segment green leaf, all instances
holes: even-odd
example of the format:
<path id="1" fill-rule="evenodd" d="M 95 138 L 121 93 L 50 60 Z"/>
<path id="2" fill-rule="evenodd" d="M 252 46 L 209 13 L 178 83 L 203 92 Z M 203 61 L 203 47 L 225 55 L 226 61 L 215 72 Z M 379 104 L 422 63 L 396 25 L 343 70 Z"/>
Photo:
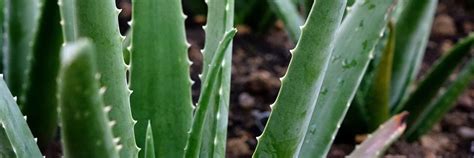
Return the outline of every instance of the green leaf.
<path id="1" fill-rule="evenodd" d="M 60 23 L 62 27 L 63 35 L 65 42 L 72 42 L 76 40 L 78 35 L 77 34 L 77 26 L 75 16 L 75 9 L 74 2 L 76 0 L 58 0 L 58 4 L 60 11 L 61 19 Z"/>
<path id="2" fill-rule="evenodd" d="M 145 146 L 144 150 L 145 156 L 143 157 L 148 158 L 155 158 L 154 143 L 153 139 L 153 135 L 151 126 L 150 122 L 148 122 L 146 135 Z"/>
<path id="3" fill-rule="evenodd" d="M 122 47 L 122 38 L 119 31 L 118 20 L 119 11 L 115 5 L 115 0 L 74 0 L 74 20 L 78 37 L 85 37 L 91 39 L 96 45 L 96 51 L 95 55 L 98 63 L 98 71 L 101 76 L 100 81 L 101 86 L 108 88 L 103 97 L 105 106 L 113 107 L 108 115 L 110 120 L 118 122 L 112 129 L 114 136 L 120 138 L 120 143 L 123 147 L 120 153 L 120 157 L 132 158 L 137 156 L 138 152 L 138 148 L 135 143 L 134 124 L 132 117 L 130 105 L 130 91 L 127 86 L 126 73 L 127 66 L 124 63 Z"/>
<path id="4" fill-rule="evenodd" d="M 98 74 L 95 57 L 94 55 L 95 51 L 93 44 L 87 40 L 79 40 L 76 42 L 65 46 L 61 53 L 61 67 L 58 80 L 59 82 L 59 112 L 61 120 L 61 130 L 64 153 L 64 157 L 75 158 L 95 157 L 110 158 L 118 158 L 118 151 L 120 147 L 115 145 L 113 138 L 111 129 L 115 121 L 109 121 L 106 114 L 112 107 L 105 107 L 101 96 L 106 89 L 102 87 L 99 92 Z"/>
<path id="5" fill-rule="evenodd" d="M 39 16 L 39 0 L 5 0 L 5 8 L 5 36 L 4 47 L 2 48 L 5 55 L 4 71 L 5 79 L 13 95 L 20 97 L 23 86 L 26 76 L 26 71 L 29 66 L 29 62 L 27 58 L 32 52 L 32 44 L 35 37 Z"/>
<path id="6" fill-rule="evenodd" d="M 6 7 L 5 0 L 0 0 L 0 24 L 2 24 L 2 27 L 0 27 L 0 34 L 3 36 L 5 34 L 5 30 L 4 26 L 5 22 L 5 15 Z M 4 37 L 0 38 L 0 51 L 1 49 L 0 58 L 0 70 L 3 74 L 4 68 L 4 55 L 6 55 L 2 52 L 4 52 L 3 47 L 5 45 L 4 41 Z"/>
<path id="7" fill-rule="evenodd" d="M 388 39 L 381 57 L 376 65 L 371 81 L 368 86 L 368 90 L 365 97 L 365 105 L 364 105 L 368 119 L 368 123 L 369 131 L 374 131 L 378 126 L 384 122 L 389 118 L 390 88 L 391 73 L 393 62 L 393 57 L 395 42 L 395 37 L 396 31 L 391 23 L 389 25 L 390 31 Z"/>
<path id="8" fill-rule="evenodd" d="M 226 33 L 220 43 L 212 60 L 209 65 L 207 74 L 203 83 L 203 88 L 201 96 L 200 96 L 197 108 L 195 112 L 194 118 L 187 142 L 185 150 L 185 157 L 190 158 L 195 158 L 199 157 L 200 153 L 201 146 L 203 141 L 203 133 L 205 127 L 206 127 L 205 123 L 207 118 L 207 113 L 209 112 L 210 106 L 215 105 L 218 98 L 212 98 L 215 96 L 220 96 L 223 94 L 219 88 L 222 84 L 223 76 L 222 78 L 224 68 L 222 66 L 224 62 L 227 50 L 229 47 L 235 34 L 236 34 L 236 29 L 232 29 Z M 221 128 L 216 128 L 216 130 Z"/>
<path id="9" fill-rule="evenodd" d="M 125 36 L 125 40 L 124 38 L 122 46 L 124 59 L 125 64 L 130 65 L 130 55 L 131 57 L 130 49 L 129 49 L 131 45 L 132 32 L 131 30 L 133 29 L 128 30 Z"/>
<path id="10" fill-rule="evenodd" d="M 59 23 L 60 17 L 59 8 L 56 0 L 41 0 L 41 6 L 40 21 L 38 27 L 38 31 L 33 44 L 33 51 L 30 55 L 30 66 L 28 69 L 24 87 L 20 100 L 24 114 L 29 118 L 27 122 L 34 136 L 38 138 L 38 144 L 43 151 L 45 151 L 47 146 L 53 139 L 55 135 L 57 126 L 57 91 L 57 84 L 56 79 L 58 74 L 60 62 L 59 59 L 61 46 L 63 42 L 61 31 L 61 27 Z"/>
<path id="11" fill-rule="evenodd" d="M 404 100 L 407 94 L 408 88 L 415 78 L 418 72 L 424 54 L 431 28 L 438 0 L 410 0 L 401 4 L 401 11 L 395 15 L 395 28 L 397 31 L 396 35 L 395 48 L 392 73 L 390 98 L 390 102 L 392 108 Z"/>
<path id="12" fill-rule="evenodd" d="M 16 158 L 16 156 L 6 133 L 4 127 L 3 129 L 3 125 L 1 125 L 0 128 L 0 157 L 5 158 Z"/>
<path id="13" fill-rule="evenodd" d="M 336 43 L 334 41 L 337 29 L 341 21 L 346 2 L 345 0 L 318 0 L 315 3 L 306 23 L 302 28 L 302 32 L 301 37 L 296 47 L 293 51 L 293 56 L 290 62 L 287 73 L 282 80 L 282 85 L 278 96 L 272 108 L 272 112 L 263 133 L 260 137 L 253 157 L 297 157 L 300 149 L 314 109 L 331 54 Z"/>
<path id="14" fill-rule="evenodd" d="M 225 51 L 222 74 L 220 77 L 221 85 L 214 88 L 221 89 L 222 93 L 221 95 L 216 94 L 212 96 L 206 114 L 206 119 L 203 125 L 211 128 L 204 128 L 201 148 L 200 157 L 225 157 L 225 153 L 227 134 L 227 127 L 229 106 L 231 73 L 232 49 L 232 40 Z M 220 52 L 217 52 L 219 44 L 227 31 L 233 29 L 234 15 L 234 0 L 208 0 L 207 2 L 209 10 L 208 13 L 207 23 L 204 29 L 206 33 L 206 42 L 204 47 L 203 56 L 203 72 L 201 81 L 204 82 L 210 67 L 206 66 L 212 63 L 212 59 Z"/>
<path id="15" fill-rule="evenodd" d="M 153 133 L 155 151 L 156 157 L 183 157 L 188 132 L 192 122 L 192 117 L 191 82 L 189 75 L 189 70 L 190 62 L 188 58 L 188 44 L 186 40 L 184 23 L 185 17 L 183 14 L 180 0 L 168 1 L 170 0 L 132 0 L 133 12 L 132 22 L 131 67 L 131 79 L 130 87 L 133 91 L 131 97 L 133 117 L 138 121 L 135 127 L 136 133 L 136 141 L 139 147 L 144 148 L 146 135 L 147 122 L 150 121 Z M 144 157 L 143 152 L 140 152 L 140 157 Z"/>
<path id="16" fill-rule="evenodd" d="M 408 118 L 408 124 L 410 125 L 416 120 L 419 115 L 430 103 L 436 96 L 443 85 L 448 79 L 458 65 L 460 65 L 463 58 L 470 53 L 470 50 L 474 44 L 474 33 L 468 37 L 462 40 L 451 49 L 440 59 L 434 64 L 427 74 L 412 93 L 411 93 L 406 101 L 395 108 L 397 108 L 394 112 L 403 111 L 407 111 L 411 114 Z"/>
<path id="17" fill-rule="evenodd" d="M 404 121 L 408 114 L 409 113 L 405 112 L 394 116 L 383 124 L 374 132 L 361 144 L 356 147 L 356 149 L 347 157 L 360 158 L 362 157 L 367 158 L 376 158 L 381 157 L 387 148 L 396 140 L 401 136 L 405 129 L 406 125 Z"/>
<path id="18" fill-rule="evenodd" d="M 20 158 L 38 158 L 42 157 L 41 153 L 37 146 L 34 138 L 16 102 L 16 101 L 10 92 L 7 86 L 2 77 L 0 77 L 0 124 L 5 131 L 7 137 L 16 156 Z M 4 142 L 7 143 L 9 142 L 1 140 L 0 144 L 5 145 Z"/>
<path id="19" fill-rule="evenodd" d="M 299 157 L 325 157 L 331 145 L 345 115 L 355 94 L 369 62 L 373 55 L 373 50 L 385 28 L 387 20 L 385 17 L 390 14 L 388 10 L 393 5 L 392 1 L 382 0 L 368 0 L 364 1 L 358 1 L 353 5 L 350 13 L 346 16 L 339 29 L 335 41 L 336 46 L 333 53 L 322 85 L 323 85 L 320 96 L 317 101 L 305 139 L 302 150 Z"/>
<path id="20" fill-rule="evenodd" d="M 300 25 L 301 27 L 304 23 L 304 20 L 299 13 L 297 9 L 297 6 L 295 6 L 295 3 L 290 0 L 268 0 L 270 7 L 276 14 L 284 23 L 287 31 L 291 40 L 295 42 L 296 43 L 300 37 L 301 33 Z"/>
<path id="21" fill-rule="evenodd" d="M 466 88 L 468 88 L 474 78 L 474 58 L 471 57 L 469 61 L 458 75 L 456 80 L 452 82 L 450 86 L 439 96 L 419 113 L 415 113 L 418 115 L 413 121 L 411 125 L 407 131 L 405 136 L 409 141 L 413 141 L 422 135 L 430 130 L 435 123 L 441 120 L 444 115 L 451 109 L 452 105 L 456 102 L 458 98 Z"/>

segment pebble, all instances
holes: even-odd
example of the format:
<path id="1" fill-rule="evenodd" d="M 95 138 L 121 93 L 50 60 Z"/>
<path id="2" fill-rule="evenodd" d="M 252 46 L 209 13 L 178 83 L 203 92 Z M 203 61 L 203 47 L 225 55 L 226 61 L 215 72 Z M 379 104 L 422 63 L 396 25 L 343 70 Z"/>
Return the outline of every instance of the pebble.
<path id="1" fill-rule="evenodd" d="M 433 26 L 433 34 L 439 36 L 454 36 L 456 33 L 456 28 L 454 22 L 454 21 L 450 16 L 445 14 L 441 14 L 435 18 Z"/>
<path id="2" fill-rule="evenodd" d="M 459 128 L 457 133 L 463 138 L 468 139 L 474 139 L 474 130 L 473 128 L 465 127 L 461 127 Z"/>
<path id="3" fill-rule="evenodd" d="M 241 107 L 245 109 L 252 109 L 255 105 L 255 98 L 249 94 L 245 92 L 239 95 L 239 102 Z"/>

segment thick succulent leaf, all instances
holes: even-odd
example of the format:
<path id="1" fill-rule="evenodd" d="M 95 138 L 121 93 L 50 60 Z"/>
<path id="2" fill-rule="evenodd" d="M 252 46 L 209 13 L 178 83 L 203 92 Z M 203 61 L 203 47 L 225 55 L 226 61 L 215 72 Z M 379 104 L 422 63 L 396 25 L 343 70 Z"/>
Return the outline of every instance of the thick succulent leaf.
<path id="1" fill-rule="evenodd" d="M 325 157 L 328 151 L 353 98 L 369 62 L 373 55 L 372 51 L 384 30 L 387 21 L 386 16 L 390 13 L 386 13 L 392 5 L 392 1 L 382 0 L 367 0 L 365 1 L 357 1 L 352 7 L 351 11 L 345 18 L 338 31 L 335 41 L 336 46 L 333 53 L 324 79 L 320 97 L 318 98 L 305 139 L 302 150 L 299 157 Z"/>
<path id="2" fill-rule="evenodd" d="M 38 158 L 42 157 L 41 153 L 39 149 L 36 144 L 35 140 L 17 104 L 16 105 L 16 101 L 10 92 L 3 78 L 0 79 L 0 123 L 5 131 L 6 135 L 10 142 L 11 146 L 17 157 L 22 158 Z M 4 145 L 4 141 L 6 143 L 9 141 L 0 140 L 0 144 Z"/>
<path id="3" fill-rule="evenodd" d="M 368 91 L 365 99 L 365 105 L 364 105 L 368 119 L 368 123 L 369 131 L 375 130 L 381 124 L 386 121 L 389 117 L 390 85 L 393 56 L 395 41 L 395 37 L 396 31 L 390 23 L 390 31 L 388 39 L 383 54 L 378 62 L 371 80 L 372 81 L 368 86 Z"/>
<path id="4" fill-rule="evenodd" d="M 375 46 L 373 50 L 373 57 L 369 63 L 363 78 L 354 97 L 353 101 L 352 101 L 345 118 L 341 124 L 340 135 L 348 135 L 369 133 L 377 128 L 379 124 L 370 130 L 368 126 L 369 124 L 369 114 L 366 114 L 371 110 L 365 106 L 372 100 L 367 99 L 373 97 L 370 95 L 377 95 L 370 91 L 374 84 L 376 77 L 374 77 L 379 67 L 381 59 L 383 58 L 387 48 L 387 44 L 390 44 L 388 36 L 390 35 L 390 28 L 384 31 L 383 35 Z"/>
<path id="5" fill-rule="evenodd" d="M 222 95 L 213 95 L 209 104 L 206 114 L 206 119 L 204 125 L 212 128 L 205 128 L 202 137 L 202 143 L 200 151 L 200 157 L 225 157 L 225 151 L 227 135 L 227 127 L 229 106 L 230 90 L 230 86 L 232 51 L 232 41 L 225 51 L 221 80 L 221 85 L 216 87 L 217 89 L 221 89 Z M 203 53 L 203 72 L 201 80 L 203 83 L 210 68 L 208 66 L 212 61 L 213 57 L 218 53 L 217 50 L 220 42 L 227 31 L 233 29 L 234 13 L 234 0 L 209 0 L 206 2 L 208 5 L 208 10 L 207 23 L 204 29 L 206 33 L 205 45 Z"/>
<path id="6" fill-rule="evenodd" d="M 111 120 L 118 122 L 112 129 L 114 136 L 120 138 L 120 143 L 123 147 L 120 151 L 121 157 L 136 157 L 138 153 L 138 149 L 135 142 L 134 125 L 134 121 L 132 118 L 130 104 L 130 91 L 127 86 L 126 75 L 126 66 L 124 63 L 122 47 L 122 38 L 119 31 L 118 20 L 119 11 L 115 6 L 115 0 L 73 0 L 75 5 L 73 9 L 75 12 L 73 19 L 76 25 L 76 30 L 78 37 L 85 37 L 91 39 L 96 45 L 96 51 L 95 55 L 97 60 L 98 71 L 101 76 L 100 81 L 101 86 L 108 88 L 103 97 L 105 106 L 112 106 L 111 111 L 108 116 Z"/>
<path id="7" fill-rule="evenodd" d="M 154 144 L 153 137 L 152 128 L 150 122 L 148 122 L 146 135 L 145 146 L 144 150 L 145 156 L 143 157 L 148 158 L 155 158 Z"/>
<path id="8" fill-rule="evenodd" d="M 133 91 L 131 97 L 133 117 L 138 121 L 135 127 L 138 147 L 144 148 L 145 144 L 147 122 L 150 121 L 153 133 L 155 151 L 156 157 L 183 157 L 188 132 L 192 122 L 192 117 L 191 82 L 189 75 L 188 45 L 186 41 L 184 21 L 185 17 L 182 12 L 181 1 L 179 0 L 172 1 L 166 0 L 133 0 L 132 4 L 133 8 L 132 26 L 131 63 L 131 74 L 130 87 Z M 140 158 L 144 155 L 140 152 Z"/>
<path id="9" fill-rule="evenodd" d="M 236 29 L 232 29 L 226 33 L 219 44 L 218 48 L 216 49 L 216 53 L 209 64 L 208 71 L 202 86 L 203 88 L 202 93 L 200 96 L 197 108 L 195 113 L 194 118 L 187 142 L 185 150 L 185 157 L 190 158 L 196 158 L 200 156 L 201 149 L 203 138 L 204 128 L 206 127 L 205 123 L 207 118 L 207 114 L 209 111 L 211 105 L 216 105 L 216 102 L 220 97 L 214 98 L 213 97 L 222 95 L 222 91 L 218 87 L 222 86 L 223 74 L 223 65 L 225 58 L 227 50 L 229 47 L 235 34 L 236 34 Z M 220 119 L 217 116 L 216 119 Z M 211 155 L 210 153 L 205 155 Z M 213 104 L 212 101 L 215 101 Z"/>
<path id="10" fill-rule="evenodd" d="M 26 77 L 26 71 L 29 66 L 29 62 L 27 58 L 32 52 L 32 44 L 35 37 L 36 28 L 38 24 L 39 14 L 39 0 L 5 0 L 5 8 L 5 41 L 3 49 L 5 61 L 4 66 L 5 79 L 14 97 L 21 95 L 22 88 Z"/>
<path id="11" fill-rule="evenodd" d="M 301 27 L 304 23 L 304 20 L 297 10 L 297 5 L 296 7 L 295 3 L 290 0 L 268 0 L 270 7 L 283 22 L 284 22 L 285 26 L 290 38 L 296 43 L 300 37 L 301 33 L 300 25 Z"/>
<path id="12" fill-rule="evenodd" d="M 64 153 L 64 157 L 75 158 L 95 157 L 112 158 L 117 158 L 119 149 L 114 143 L 111 129 L 114 121 L 110 122 L 106 115 L 108 111 L 103 104 L 102 97 L 105 88 L 99 89 L 98 75 L 95 57 L 93 53 L 95 53 L 93 44 L 87 40 L 78 40 L 77 42 L 65 46 L 61 53 L 61 67 L 58 80 L 59 82 L 58 90 L 59 96 L 59 107 L 61 122 L 61 130 Z"/>
<path id="13" fill-rule="evenodd" d="M 131 30 L 133 29 L 131 29 L 128 31 L 127 32 L 125 36 L 125 39 L 123 41 L 122 47 L 124 60 L 125 64 L 130 65 L 130 55 L 131 57 L 130 49 L 129 49 L 131 45 L 132 32 Z"/>
<path id="14" fill-rule="evenodd" d="M 401 11 L 396 14 L 395 21 L 396 34 L 395 49 L 393 64 L 391 84 L 391 99 L 390 103 L 392 108 L 401 102 L 405 97 L 410 85 L 414 80 L 418 72 L 424 54 L 431 28 L 438 0 L 410 0 L 401 4 Z"/>
<path id="15" fill-rule="evenodd" d="M 4 68 L 3 70 L 4 64 L 3 64 L 4 62 L 4 51 L 2 50 L 4 45 L 5 45 L 3 35 L 4 35 L 5 31 L 3 25 L 4 27 L 5 18 L 5 14 L 4 14 L 6 9 L 5 6 L 5 1 L 7 0 L 0 0 L 0 25 L 1 23 L 2 27 L 0 27 L 0 33 L 2 36 L 0 39 L 0 51 L 1 49 L 0 56 L 0 70 L 2 73 L 3 75 Z"/>
<path id="16" fill-rule="evenodd" d="M 468 37 L 462 40 L 446 53 L 446 55 L 439 59 L 429 71 L 428 73 L 418 85 L 414 91 L 414 92 L 410 94 L 408 98 L 404 103 L 397 106 L 395 112 L 402 111 L 407 111 L 411 114 L 407 120 L 409 125 L 415 121 L 419 115 L 430 103 L 436 96 L 443 85 L 448 79 L 450 75 L 461 63 L 460 61 L 467 55 L 469 54 L 470 50 L 474 44 L 474 33 Z"/>
<path id="17" fill-rule="evenodd" d="M 456 80 L 452 82 L 450 86 L 428 106 L 423 109 L 423 110 L 415 114 L 419 115 L 412 123 L 409 127 L 405 136 L 409 141 L 413 141 L 422 135 L 430 130 L 435 123 L 441 120 L 444 115 L 448 112 L 457 99 L 462 93 L 466 88 L 468 88 L 474 78 L 474 58 L 471 58 L 469 62 L 465 66 L 461 72 L 458 75 Z"/>
<path id="18" fill-rule="evenodd" d="M 57 124 L 57 84 L 56 80 L 60 64 L 59 57 L 61 46 L 63 42 L 61 31 L 61 27 L 59 23 L 60 19 L 59 7 L 56 0 L 41 0 L 41 12 L 40 21 L 38 27 L 38 31 L 33 44 L 33 51 L 30 55 L 30 66 L 28 69 L 24 88 L 20 100 L 24 114 L 29 118 L 27 122 L 33 134 L 38 140 L 38 144 L 43 152 L 52 139 L 53 139 L 56 132 Z"/>
<path id="19" fill-rule="evenodd" d="M 301 37 L 296 47 L 293 51 L 293 56 L 290 62 L 287 73 L 282 80 L 282 85 L 278 96 L 272 108 L 272 112 L 263 133 L 258 141 L 254 157 L 297 157 L 300 149 L 313 112 L 314 107 L 320 91 L 325 73 L 331 54 L 336 43 L 334 41 L 337 29 L 341 21 L 346 2 L 345 0 L 318 0 L 315 3 L 306 23 L 302 28 L 302 32 Z"/>
<path id="20" fill-rule="evenodd" d="M 16 156 L 9 140 L 6 133 L 4 127 L 3 129 L 3 125 L 1 125 L 0 128 L 0 157 L 5 158 L 16 158 Z"/>
<path id="21" fill-rule="evenodd" d="M 356 147 L 356 149 L 347 157 L 358 158 L 362 158 L 360 157 L 369 158 L 376 158 L 381 157 L 386 149 L 396 140 L 400 137 L 406 128 L 405 119 L 408 114 L 406 111 L 402 113 L 394 116 L 389 120 L 384 123 L 374 132 L 370 135 L 368 137 L 364 142 Z"/>
<path id="22" fill-rule="evenodd" d="M 75 41 L 77 37 L 77 33 L 75 15 L 75 10 L 74 2 L 76 0 L 58 0 L 58 4 L 60 11 L 61 19 L 60 23 L 62 27 L 63 38 L 66 42 L 70 42 Z"/>

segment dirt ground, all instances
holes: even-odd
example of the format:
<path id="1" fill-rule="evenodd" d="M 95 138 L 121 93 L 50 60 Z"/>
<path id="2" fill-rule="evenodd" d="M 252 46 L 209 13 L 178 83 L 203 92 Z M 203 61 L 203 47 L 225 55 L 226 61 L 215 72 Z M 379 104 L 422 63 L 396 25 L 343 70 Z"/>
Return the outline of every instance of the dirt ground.
<path id="1" fill-rule="evenodd" d="M 293 46 L 283 29 L 281 22 L 277 22 L 265 35 L 257 35 L 249 28 L 243 25 L 238 25 L 239 33 L 234 41 L 231 101 L 230 106 L 227 151 L 227 157 L 233 158 L 244 157 L 250 157 L 257 143 L 255 138 L 260 135 L 270 110 L 269 106 L 276 98 L 280 84 L 279 78 L 283 76 L 286 70 L 290 57 L 289 51 Z M 433 128 L 431 132 L 424 136 L 418 141 L 411 143 L 400 141 L 396 142 L 387 152 L 387 157 L 474 157 L 474 118 L 474 84 L 461 96 L 453 109 Z M 420 76 L 427 70 L 440 55 L 451 47 L 461 38 L 474 31 L 474 5 L 472 0 L 440 0 L 427 49 Z M 187 32 L 188 40 L 191 45 L 189 56 L 194 63 L 191 69 L 191 76 L 196 83 L 193 87 L 193 97 L 196 101 L 199 94 L 199 83 L 197 75 L 201 72 L 202 62 L 202 56 L 200 52 L 204 44 L 204 33 L 202 29 L 203 17 L 198 17 L 187 18 Z M 344 157 L 355 147 L 352 141 L 336 143 L 330 151 L 329 157 Z M 121 24 L 125 24 L 126 19 L 130 17 L 130 7 L 129 2 L 122 2 L 117 5 L 124 9 Z M 122 30 L 126 30 L 127 26 L 123 25 Z"/>

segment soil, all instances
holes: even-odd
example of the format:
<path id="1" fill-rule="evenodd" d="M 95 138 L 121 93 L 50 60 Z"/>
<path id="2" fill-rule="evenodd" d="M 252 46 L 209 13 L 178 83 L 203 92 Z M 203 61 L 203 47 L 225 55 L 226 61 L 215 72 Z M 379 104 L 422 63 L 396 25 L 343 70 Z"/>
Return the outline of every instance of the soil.
<path id="1" fill-rule="evenodd" d="M 278 21 L 264 35 L 255 35 L 252 29 L 243 25 L 237 26 L 239 33 L 234 41 L 233 54 L 231 98 L 229 118 L 227 152 L 227 157 L 233 158 L 244 157 L 250 157 L 257 143 L 255 138 L 261 134 L 263 128 L 270 110 L 269 106 L 273 103 L 278 93 L 280 82 L 279 78 L 285 74 L 290 58 L 289 50 L 294 47 L 284 30 L 282 23 Z M 452 110 L 431 131 L 416 142 L 408 143 L 402 140 L 396 142 L 386 153 L 386 157 L 474 157 L 474 118 L 474 83 L 460 98 Z M 474 31 L 474 5 L 472 0 L 440 0 L 423 64 L 420 76 L 422 76 L 430 66 L 437 59 L 461 38 Z M 202 62 L 202 56 L 200 52 L 204 44 L 204 32 L 201 28 L 205 21 L 202 16 L 195 16 L 187 19 L 187 31 L 188 41 L 192 45 L 189 52 L 189 57 L 194 63 L 191 68 L 192 79 L 196 81 L 193 87 L 193 98 L 195 102 L 199 94 L 200 82 L 198 76 L 201 72 Z M 354 147 L 353 139 L 346 142 L 339 142 L 333 145 L 328 157 L 343 157 L 352 151 Z M 129 29 L 125 24 L 130 17 L 130 1 L 118 2 L 119 7 L 125 9 L 121 16 L 122 31 Z"/>

